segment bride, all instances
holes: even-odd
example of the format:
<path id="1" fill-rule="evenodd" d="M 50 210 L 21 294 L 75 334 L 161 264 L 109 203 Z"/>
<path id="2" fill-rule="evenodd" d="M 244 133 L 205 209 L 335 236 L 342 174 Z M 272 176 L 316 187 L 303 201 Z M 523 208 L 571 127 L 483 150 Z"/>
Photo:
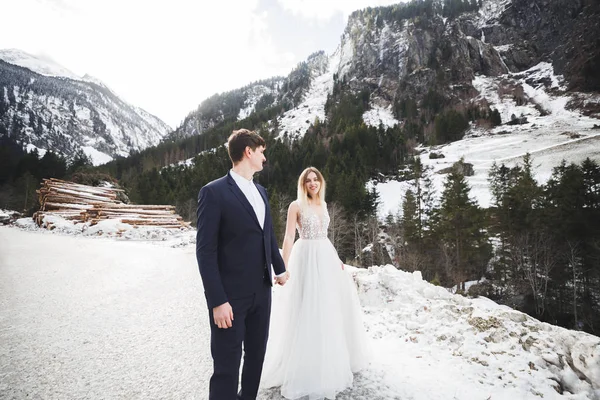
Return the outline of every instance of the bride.
<path id="1" fill-rule="evenodd" d="M 362 322 L 362 314 L 354 282 L 347 272 L 334 247 L 327 237 L 327 231 L 330 220 L 325 201 L 325 182 L 321 173 L 316 168 L 310 167 L 303 171 L 298 180 L 298 199 L 289 205 L 283 249 L 283 258 L 287 268 L 292 277 L 284 288 L 277 288 L 274 293 L 270 330 L 262 381 L 262 387 L 281 386 L 281 394 L 288 399 L 298 399 L 306 396 L 310 399 L 334 399 L 337 393 L 352 385 L 354 373 L 366 364 L 366 339 Z M 301 238 L 294 243 L 296 227 Z"/>

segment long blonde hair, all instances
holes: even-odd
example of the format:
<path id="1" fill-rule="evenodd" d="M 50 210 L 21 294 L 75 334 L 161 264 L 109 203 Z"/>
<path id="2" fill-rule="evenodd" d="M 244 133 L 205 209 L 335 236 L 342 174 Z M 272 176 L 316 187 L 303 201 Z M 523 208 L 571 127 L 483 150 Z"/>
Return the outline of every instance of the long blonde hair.
<path id="1" fill-rule="evenodd" d="M 317 180 L 321 183 L 319 192 L 317 194 L 318 199 L 320 202 L 322 207 L 326 207 L 325 199 L 326 183 L 323 176 L 317 168 L 313 167 L 308 167 L 301 173 L 298 180 L 297 195 L 297 199 L 300 206 L 303 209 L 309 205 L 309 199 L 310 197 L 306 188 L 305 182 L 309 174 L 313 171 L 317 176 Z"/>

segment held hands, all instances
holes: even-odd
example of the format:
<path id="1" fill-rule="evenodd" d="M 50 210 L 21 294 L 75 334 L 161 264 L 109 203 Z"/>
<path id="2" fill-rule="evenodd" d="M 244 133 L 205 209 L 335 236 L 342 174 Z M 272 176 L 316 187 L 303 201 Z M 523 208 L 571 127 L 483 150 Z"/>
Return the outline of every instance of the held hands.
<path id="1" fill-rule="evenodd" d="M 231 305 L 227 302 L 219 306 L 213 308 L 213 315 L 214 321 L 217 326 L 222 329 L 226 329 L 232 327 L 233 313 Z"/>
<path id="2" fill-rule="evenodd" d="M 290 276 L 290 275 L 289 271 L 287 271 L 281 276 L 275 277 L 275 282 L 280 285 L 282 286 L 286 283 Z"/>
<path id="3" fill-rule="evenodd" d="M 224 329 L 231 328 L 234 319 L 233 312 L 231 305 L 227 302 L 219 306 L 213 308 L 213 314 L 214 322 L 219 328 Z M 284 275 L 275 278 L 276 283 L 282 286 L 286 283 L 290 276 L 289 271 L 286 271 Z"/>

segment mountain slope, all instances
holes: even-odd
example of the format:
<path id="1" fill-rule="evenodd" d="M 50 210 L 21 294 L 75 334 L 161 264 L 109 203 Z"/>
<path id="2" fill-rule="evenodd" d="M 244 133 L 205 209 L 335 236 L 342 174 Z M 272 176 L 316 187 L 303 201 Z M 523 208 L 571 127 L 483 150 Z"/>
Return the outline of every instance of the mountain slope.
<path id="1" fill-rule="evenodd" d="M 281 108 L 278 115 L 268 121 L 270 130 L 278 137 L 302 137 L 315 122 L 328 123 L 333 109 L 345 97 L 366 94 L 369 102 L 361 118 L 366 125 L 387 128 L 398 126 L 403 129 L 416 124 L 416 141 L 423 143 L 441 143 L 460 139 L 467 131 L 453 135 L 436 132 L 436 118 L 455 111 L 464 114 L 482 114 L 479 122 L 472 116 L 471 127 L 481 135 L 490 130 L 484 126 L 492 110 L 500 110 L 502 124 L 510 123 L 512 115 L 497 97 L 480 96 L 479 78 L 496 79 L 495 87 L 506 97 L 520 97 L 527 100 L 531 107 L 543 107 L 533 92 L 525 93 L 515 74 L 535 67 L 554 70 L 550 75 L 560 77 L 561 85 L 537 79 L 535 87 L 541 97 L 564 91 L 587 79 L 584 70 L 574 73 L 569 68 L 573 61 L 572 55 L 562 47 L 555 52 L 556 38 L 551 35 L 552 29 L 561 33 L 568 42 L 584 41 L 583 47 L 593 45 L 593 39 L 579 36 L 571 28 L 583 25 L 592 30 L 597 26 L 589 21 L 598 10 L 580 1 L 569 3 L 566 14 L 553 5 L 539 11 L 534 0 L 486 0 L 460 11 L 451 11 L 452 1 L 430 0 L 357 11 L 351 15 L 338 47 L 333 54 L 315 53 L 277 84 L 261 91 L 269 106 Z M 176 131 L 178 137 L 204 133 L 224 120 L 239 121 L 260 110 L 244 105 L 253 85 L 237 91 L 216 95 L 202 103 Z M 597 117 L 600 109 L 595 97 L 575 93 L 571 94 L 570 110 L 583 116 Z M 332 132 L 337 128 L 328 126 L 329 134 L 342 132 Z M 595 90 L 593 85 L 579 89 Z M 562 71 L 572 72 L 563 76 Z"/>
<path id="2" fill-rule="evenodd" d="M 543 62 L 526 71 L 494 77 L 476 76 L 472 83 L 478 93 L 476 99 L 486 101 L 499 112 L 504 122 L 521 122 L 501 125 L 493 128 L 483 127 L 472 124 L 467 131 L 464 139 L 436 146 L 423 146 L 418 149 L 422 163 L 432 168 L 431 176 L 437 193 L 441 192 L 447 169 L 460 159 L 473 165 L 474 174 L 466 178 L 472 190 L 470 195 L 484 208 L 490 207 L 492 200 L 488 179 L 490 169 L 494 162 L 512 167 L 521 163 L 526 153 L 532 154 L 534 172 L 538 183 L 543 184 L 550 178 L 553 169 L 563 161 L 579 164 L 587 158 L 600 162 L 600 95 L 566 91 L 564 77 L 555 74 L 551 64 Z M 400 211 L 399 207 L 410 182 L 391 181 L 374 184 L 382 196 L 379 212 L 381 216 Z M 522 94 L 518 97 L 513 96 L 515 89 Z"/>
<path id="3" fill-rule="evenodd" d="M 235 121 L 246 118 L 251 114 L 268 108 L 276 104 L 275 99 L 279 92 L 283 81 L 282 77 L 275 77 L 270 79 L 262 80 L 232 91 L 214 95 L 202 102 L 197 109 L 188 113 L 182 124 L 167 136 L 164 140 L 177 140 L 196 135 L 200 135 L 221 123 L 228 121 Z"/>
<path id="4" fill-rule="evenodd" d="M 22 144 L 33 146 L 45 150 L 52 150 L 70 158 L 80 150 L 91 156 L 94 164 L 104 163 L 118 156 L 127 156 L 133 151 L 138 151 L 157 144 L 172 129 L 158 118 L 137 107 L 132 106 L 121 99 L 105 85 L 91 77 L 79 78 L 57 65 L 45 63 L 41 60 L 17 52 L 0 52 L 0 134 L 7 134 Z M 18 63 L 25 66 L 16 65 L 10 62 Z"/>
<path id="5" fill-rule="evenodd" d="M 20 66 L 28 69 L 41 75 L 81 80 L 81 77 L 64 67 L 53 61 L 34 56 L 18 49 L 0 49 L 0 59 L 8 63 Z"/>

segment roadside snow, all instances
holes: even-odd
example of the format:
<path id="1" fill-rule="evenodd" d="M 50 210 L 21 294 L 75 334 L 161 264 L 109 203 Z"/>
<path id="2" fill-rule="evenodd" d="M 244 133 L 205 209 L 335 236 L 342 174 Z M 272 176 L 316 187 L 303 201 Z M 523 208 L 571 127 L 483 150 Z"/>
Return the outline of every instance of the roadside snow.
<path id="1" fill-rule="evenodd" d="M 167 248 L 146 243 L 35 232 L 0 226 L 0 318 L 2 325 L 0 332 L 0 392 L 10 398 L 129 398 L 206 398 L 212 363 L 210 355 L 208 317 L 200 276 L 197 270 L 194 246 Z M 407 399 L 424 400 L 535 399 L 597 399 L 600 394 L 600 338 L 546 324 L 484 298 L 468 299 L 423 281 L 419 273 L 406 273 L 389 266 L 359 269 L 349 266 L 346 270 L 354 276 L 365 315 L 365 324 L 371 348 L 371 364 L 355 376 L 354 386 L 338 395 L 337 400 Z M 258 399 L 282 399 L 277 390 L 260 392 Z M 566 391 L 562 396 L 554 388 L 561 385 Z"/>

